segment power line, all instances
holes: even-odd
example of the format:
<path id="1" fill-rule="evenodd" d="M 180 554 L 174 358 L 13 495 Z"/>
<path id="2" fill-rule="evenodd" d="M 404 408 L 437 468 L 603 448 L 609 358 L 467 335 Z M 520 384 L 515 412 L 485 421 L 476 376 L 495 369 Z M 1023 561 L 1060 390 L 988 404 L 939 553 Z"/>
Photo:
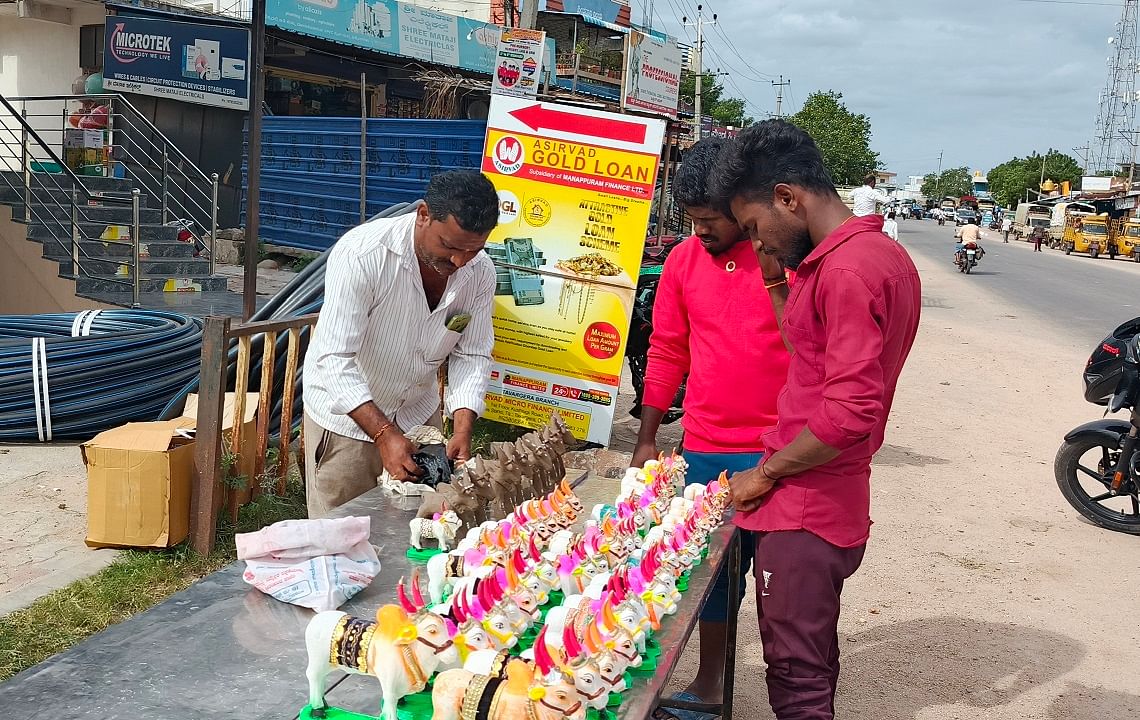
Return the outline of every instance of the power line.
<path id="1" fill-rule="evenodd" d="M 1078 5 L 1093 6 L 1123 7 L 1121 3 L 1099 2 L 1085 0 L 1016 0 L 1014 1 L 1031 3 L 1046 4 Z"/>

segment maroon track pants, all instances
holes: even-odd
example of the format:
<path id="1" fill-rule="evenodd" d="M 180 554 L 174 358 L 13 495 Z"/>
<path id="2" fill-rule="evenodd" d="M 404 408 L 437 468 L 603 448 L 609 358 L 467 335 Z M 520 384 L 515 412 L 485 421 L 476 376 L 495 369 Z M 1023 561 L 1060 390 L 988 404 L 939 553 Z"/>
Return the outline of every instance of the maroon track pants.
<path id="1" fill-rule="evenodd" d="M 840 613 L 840 597 L 845 579 L 851 576 L 861 564 L 865 547 L 839 548 L 806 531 L 757 532 L 755 564 L 759 625 L 767 671 L 766 677 L 770 703 L 778 720 L 831 720 L 834 716 L 834 697 L 840 670 L 837 625 Z"/>

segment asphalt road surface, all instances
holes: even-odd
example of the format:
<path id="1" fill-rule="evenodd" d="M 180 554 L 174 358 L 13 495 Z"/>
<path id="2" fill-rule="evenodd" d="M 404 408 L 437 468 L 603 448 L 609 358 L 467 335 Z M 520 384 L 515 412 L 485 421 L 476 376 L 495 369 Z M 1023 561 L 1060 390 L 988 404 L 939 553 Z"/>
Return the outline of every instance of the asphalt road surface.
<path id="1" fill-rule="evenodd" d="M 984 288 L 996 294 L 1007 306 L 1009 315 L 1021 317 L 1028 315 L 1044 320 L 1055 328 L 1061 341 L 1089 351 L 1114 328 L 1123 322 L 1140 315 L 1140 263 L 1119 258 L 1112 262 L 1105 256 L 1095 259 L 1075 254 L 1066 257 L 1061 251 L 1044 249 L 1041 253 L 1032 253 L 1032 244 L 1011 239 L 1009 245 L 1002 243 L 1000 233 L 984 230 L 982 244 L 987 254 L 969 276 L 961 275 L 961 292 L 968 293 Z M 900 241 L 913 254 L 951 264 L 954 248 L 953 225 L 938 226 L 934 220 L 909 220 L 900 223 Z"/>

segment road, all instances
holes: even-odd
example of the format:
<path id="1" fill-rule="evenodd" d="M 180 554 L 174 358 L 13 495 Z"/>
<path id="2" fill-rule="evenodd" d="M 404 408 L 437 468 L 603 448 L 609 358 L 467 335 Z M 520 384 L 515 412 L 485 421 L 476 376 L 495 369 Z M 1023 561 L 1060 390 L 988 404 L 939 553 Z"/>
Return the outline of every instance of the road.
<path id="1" fill-rule="evenodd" d="M 840 627 L 843 672 L 836 701 L 837 716 L 849 720 L 1098 720 L 1140 717 L 1140 690 L 1113 669 L 1140 667 L 1140 646 L 1129 610 L 1136 607 L 1136 587 L 1140 585 L 1140 538 L 1104 531 L 1085 522 L 1062 499 L 1053 476 L 1053 459 L 1066 431 L 1102 413 L 1082 400 L 1080 374 L 1091 349 L 1117 322 L 1137 315 L 1139 267 L 1132 263 L 1032 253 L 1031 247 L 986 239 L 987 254 L 976 275 L 962 276 L 950 263 L 953 229 L 925 221 L 904 221 L 899 239 L 913 256 L 923 281 L 922 324 L 898 389 L 884 446 L 874 459 L 872 481 L 872 530 L 863 565 L 846 583 Z M 763 677 L 764 663 L 758 636 L 753 582 L 741 614 L 735 715 L 759 720 L 771 718 Z M 682 688 L 695 671 L 695 641 L 691 641 L 672 684 Z"/>
<path id="2" fill-rule="evenodd" d="M 1140 263 L 1122 259 L 1111 261 L 1105 257 L 1095 259 L 1079 255 L 1066 256 L 1059 251 L 1045 249 L 1040 253 L 1032 253 L 1032 245 L 1023 241 L 1004 244 L 998 232 L 983 231 L 986 256 L 968 278 L 962 277 L 963 288 L 984 289 L 996 294 L 1010 312 L 1020 315 L 1032 314 L 1052 324 L 1060 336 L 1090 351 L 1108 332 L 1123 322 L 1140 314 Z M 913 253 L 934 261 L 952 262 L 954 226 L 939 226 L 932 220 L 900 222 L 900 241 Z"/>

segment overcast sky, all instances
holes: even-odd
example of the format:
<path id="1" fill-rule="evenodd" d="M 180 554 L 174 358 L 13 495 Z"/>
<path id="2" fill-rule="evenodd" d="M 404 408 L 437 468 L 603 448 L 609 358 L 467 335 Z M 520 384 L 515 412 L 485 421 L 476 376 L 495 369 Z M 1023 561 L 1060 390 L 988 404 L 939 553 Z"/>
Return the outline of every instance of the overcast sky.
<path id="1" fill-rule="evenodd" d="M 942 168 L 964 166 L 985 171 L 1010 158 L 1053 147 L 1082 159 L 1072 148 L 1088 144 L 1096 118 L 1098 97 L 1107 75 L 1108 37 L 1113 34 L 1123 6 L 1106 0 L 1088 4 L 1074 0 L 961 0 L 955 3 L 926 0 L 704 0 L 704 17 L 718 13 L 718 27 L 706 27 L 705 68 L 731 72 L 724 81 L 729 91 L 750 101 L 749 112 L 758 119 L 775 110 L 775 90 L 768 80 L 782 73 L 793 82 L 785 96 L 784 113 L 795 112 L 809 93 L 823 88 L 841 91 L 850 110 L 867 114 L 872 122 L 873 145 L 888 169 L 899 174 L 901 180 L 936 170 L 940 150 L 944 151 Z M 654 0 L 656 24 L 683 41 L 694 42 L 696 30 L 679 26 L 679 16 L 695 17 L 698 0 Z M 635 20 L 642 19 L 642 0 L 632 0 Z"/>

